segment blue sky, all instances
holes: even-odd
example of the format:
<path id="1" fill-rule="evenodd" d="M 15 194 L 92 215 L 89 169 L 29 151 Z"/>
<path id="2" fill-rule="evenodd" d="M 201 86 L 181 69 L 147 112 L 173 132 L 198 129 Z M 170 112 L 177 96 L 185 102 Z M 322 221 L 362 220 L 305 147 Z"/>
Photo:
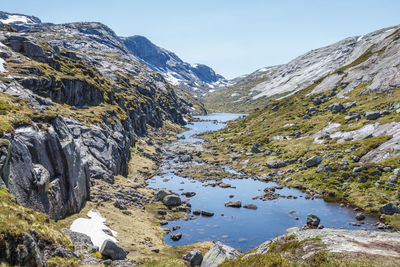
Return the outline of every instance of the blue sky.
<path id="1" fill-rule="evenodd" d="M 113 0 L 71 0 L 65 1 L 43 0 L 1 0 L 0 10 L 10 12 L 29 14 L 39 17 L 42 21 L 57 23 L 80 21 L 99 21 L 111 27 L 118 35 L 127 36 L 139 34 L 145 36 L 158 45 L 174 52 L 184 60 L 193 63 L 203 63 L 212 67 L 219 73 L 229 78 L 252 72 L 258 68 L 285 63 L 307 51 L 332 43 L 353 35 L 361 35 L 381 28 L 400 24 L 400 0 L 292 0 L 201 0 Z"/>

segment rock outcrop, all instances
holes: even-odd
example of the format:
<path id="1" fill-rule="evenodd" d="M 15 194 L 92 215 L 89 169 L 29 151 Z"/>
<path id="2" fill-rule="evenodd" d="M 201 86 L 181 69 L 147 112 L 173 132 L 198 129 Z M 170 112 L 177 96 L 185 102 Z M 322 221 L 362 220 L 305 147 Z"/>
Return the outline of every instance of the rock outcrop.
<path id="1" fill-rule="evenodd" d="M 172 86 L 160 75 L 152 71 L 129 51 L 118 36 L 108 26 L 98 23 L 43 24 L 35 19 L 27 16 L 0 13 L 0 21 L 10 22 L 12 18 L 20 24 L 25 22 L 24 30 L 18 32 L 6 29 L 0 31 L 0 57 L 5 63 L 0 82 L 0 94 L 13 96 L 6 98 L 12 103 L 19 101 L 21 108 L 28 110 L 22 122 L 7 121 L 11 126 L 1 135 L 0 150 L 0 168 L 1 184 L 5 185 L 20 204 L 48 214 L 56 220 L 79 211 L 90 196 L 90 179 L 100 179 L 112 184 L 116 175 L 127 175 L 130 156 L 130 149 L 135 143 L 136 135 L 146 135 L 149 129 L 161 127 L 165 120 L 184 125 L 188 117 L 198 107 L 204 111 L 201 104 L 185 92 Z M 7 109 L 0 115 L 7 115 L 11 110 Z M 34 21 L 35 27 L 24 21 Z"/>
<path id="2" fill-rule="evenodd" d="M 237 250 L 233 248 L 223 244 L 220 242 L 216 242 L 211 248 L 205 255 L 201 264 L 201 267 L 216 267 L 220 264 L 226 260 L 234 259 L 234 258 L 238 257 L 241 253 Z"/>

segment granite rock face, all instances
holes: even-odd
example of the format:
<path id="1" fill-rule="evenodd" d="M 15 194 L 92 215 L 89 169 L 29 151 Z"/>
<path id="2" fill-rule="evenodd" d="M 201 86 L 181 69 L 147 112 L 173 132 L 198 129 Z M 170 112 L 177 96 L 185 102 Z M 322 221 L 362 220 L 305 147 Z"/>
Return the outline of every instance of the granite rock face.
<path id="1" fill-rule="evenodd" d="M 48 214 L 56 220 L 79 211 L 90 197 L 90 179 L 100 179 L 113 184 L 115 175 L 127 176 L 130 157 L 130 148 L 135 144 L 136 136 L 146 135 L 149 129 L 161 127 L 166 120 L 183 125 L 188 117 L 199 107 L 199 113 L 205 113 L 202 105 L 181 90 L 172 86 L 159 74 L 152 71 L 130 52 L 119 37 L 108 27 L 99 23 L 85 22 L 61 24 L 44 24 L 34 18 L 22 15 L 0 13 L 0 22 L 24 24 L 23 30 L 18 31 L 5 27 L 0 27 L 0 74 L 5 72 L 8 78 L 0 80 L 0 94 L 10 95 L 22 101 L 37 114 L 32 122 L 15 126 L 12 132 L 0 136 L 0 184 L 6 186 L 20 204 Z M 57 112 L 50 115 L 40 115 L 56 107 Z M 15 64 L 12 68 L 6 63 L 2 62 L 6 59 Z M 95 118 L 95 122 L 85 121 L 85 117 Z"/>
<path id="2" fill-rule="evenodd" d="M 220 242 L 216 242 L 211 248 L 205 255 L 201 264 L 201 267 L 216 267 L 223 262 L 228 259 L 233 259 L 239 256 L 241 253 L 237 250 L 233 248 L 223 244 Z"/>

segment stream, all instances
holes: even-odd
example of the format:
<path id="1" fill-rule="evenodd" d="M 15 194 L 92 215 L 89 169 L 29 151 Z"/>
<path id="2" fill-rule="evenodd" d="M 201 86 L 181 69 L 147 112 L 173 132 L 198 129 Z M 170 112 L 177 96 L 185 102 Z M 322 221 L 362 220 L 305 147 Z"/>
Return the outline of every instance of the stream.
<path id="1" fill-rule="evenodd" d="M 376 219 L 369 216 L 364 220 L 361 227 L 349 225 L 349 222 L 356 222 L 355 217 L 357 212 L 350 208 L 327 202 L 322 199 L 305 199 L 306 194 L 297 189 L 285 187 L 275 191 L 280 194 L 296 196 L 296 199 L 281 198 L 264 201 L 252 197 L 262 195 L 264 188 L 278 185 L 273 182 L 264 182 L 252 179 L 222 179 L 223 182 L 231 184 L 233 188 L 227 188 L 204 186 L 205 182 L 198 181 L 188 178 L 184 178 L 174 174 L 174 167 L 182 163 L 172 158 L 168 163 L 169 167 L 162 170 L 163 175 L 155 176 L 148 180 L 150 189 L 166 188 L 179 194 L 183 191 L 192 191 L 197 194 L 189 199 L 193 209 L 199 209 L 214 212 L 215 216 L 209 217 L 198 216 L 193 220 L 184 220 L 170 221 L 164 227 L 172 230 L 173 226 L 180 226 L 180 229 L 171 233 L 182 232 L 182 238 L 178 241 L 172 241 L 169 234 L 165 235 L 165 243 L 169 245 L 184 245 L 206 241 L 218 241 L 238 249 L 244 252 L 249 250 L 267 240 L 283 234 L 290 227 L 302 227 L 306 222 L 306 216 L 311 213 L 317 215 L 321 220 L 320 224 L 326 227 L 353 229 L 358 229 L 362 228 L 370 230 L 376 229 Z M 185 137 L 176 141 L 182 143 L 200 143 L 205 141 L 194 136 L 209 131 L 215 131 L 224 127 L 227 121 L 241 117 L 242 114 L 223 113 L 196 117 L 203 120 L 186 125 L 189 130 L 179 135 Z M 254 204 L 259 208 L 255 209 L 225 207 L 224 203 L 231 200 L 240 200 L 242 205 Z M 239 174 L 227 166 L 222 166 L 228 173 Z M 231 199 L 229 195 L 235 195 Z M 182 200 L 186 198 L 181 195 Z"/>

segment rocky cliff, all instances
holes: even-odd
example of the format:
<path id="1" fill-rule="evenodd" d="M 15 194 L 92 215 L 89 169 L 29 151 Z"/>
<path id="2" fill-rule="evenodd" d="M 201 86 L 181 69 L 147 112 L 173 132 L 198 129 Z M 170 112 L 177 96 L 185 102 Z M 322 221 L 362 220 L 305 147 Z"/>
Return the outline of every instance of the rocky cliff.
<path id="1" fill-rule="evenodd" d="M 171 86 L 162 76 L 152 71 L 131 53 L 111 29 L 99 23 L 73 23 L 58 25 L 42 24 L 37 20 L 29 17 L 17 18 L 10 15 L 3 22 L 17 22 L 26 25 L 21 32 L 3 25 L 0 34 L 0 116 L 1 148 L 0 163 L 1 183 L 6 186 L 20 204 L 48 214 L 56 220 L 80 210 L 90 195 L 90 179 L 101 179 L 112 184 L 115 175 L 127 175 L 128 169 L 127 164 L 130 158 L 130 147 L 134 144 L 136 135 L 145 135 L 149 127 L 160 128 L 165 120 L 184 125 L 186 120 L 194 112 L 204 113 L 202 105 L 194 100 L 189 94 Z M 35 22 L 34 28 L 31 23 Z"/>
<path id="2" fill-rule="evenodd" d="M 225 84 L 226 80 L 222 76 L 215 73 L 214 70 L 207 66 L 202 64 L 190 64 L 182 61 L 177 55 L 172 52 L 157 46 L 143 36 L 132 36 L 130 37 L 123 37 L 121 38 L 126 46 L 132 54 L 139 58 L 148 66 L 155 71 L 160 73 L 172 84 L 181 88 L 191 91 L 200 96 L 221 85 Z"/>

